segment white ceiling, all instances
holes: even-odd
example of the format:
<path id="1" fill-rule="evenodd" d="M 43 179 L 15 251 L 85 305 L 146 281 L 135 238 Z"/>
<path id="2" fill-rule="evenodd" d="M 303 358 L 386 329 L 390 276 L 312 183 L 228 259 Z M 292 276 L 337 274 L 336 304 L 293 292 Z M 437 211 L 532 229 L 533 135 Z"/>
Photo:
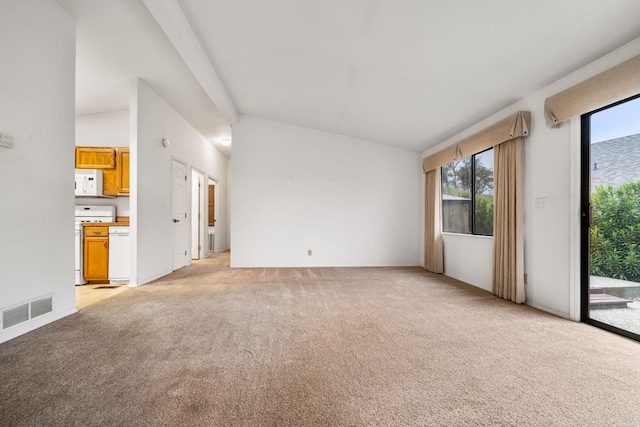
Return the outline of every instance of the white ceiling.
<path id="1" fill-rule="evenodd" d="M 146 0 L 151 10 L 156 3 L 179 5 L 209 62 L 238 113 L 257 116 L 420 151 L 433 145 L 639 36 L 640 1 L 634 0 L 537 0 L 533 1 L 489 0 Z M 181 45 L 177 51 L 153 16 L 141 0 L 58 0 L 77 20 L 77 114 L 87 114 L 128 108 L 128 78 L 140 76 L 213 144 L 230 134 L 229 124 L 222 118 L 225 108 L 215 96 L 210 97 L 182 59 L 186 49 Z"/>

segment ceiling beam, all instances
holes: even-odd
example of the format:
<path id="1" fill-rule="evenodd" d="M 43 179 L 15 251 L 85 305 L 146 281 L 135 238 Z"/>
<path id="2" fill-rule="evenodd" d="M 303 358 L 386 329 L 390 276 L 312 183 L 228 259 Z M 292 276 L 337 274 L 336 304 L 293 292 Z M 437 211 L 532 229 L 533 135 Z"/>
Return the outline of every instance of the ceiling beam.
<path id="1" fill-rule="evenodd" d="M 176 0 L 143 0 L 146 6 L 174 46 L 179 54 L 223 117 L 231 124 L 236 123 L 238 114 L 225 88 L 205 53 L 193 30 Z"/>

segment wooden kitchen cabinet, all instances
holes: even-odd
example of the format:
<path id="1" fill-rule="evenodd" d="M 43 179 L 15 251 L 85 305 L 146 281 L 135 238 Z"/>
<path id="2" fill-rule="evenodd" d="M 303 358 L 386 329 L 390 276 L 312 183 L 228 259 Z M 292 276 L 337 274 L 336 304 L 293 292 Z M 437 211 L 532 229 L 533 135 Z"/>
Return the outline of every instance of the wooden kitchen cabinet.
<path id="1" fill-rule="evenodd" d="M 117 148 L 116 165 L 117 163 L 117 191 L 118 195 L 128 196 L 130 192 L 130 152 L 129 148 Z"/>
<path id="2" fill-rule="evenodd" d="M 117 169 L 109 169 L 103 171 L 103 195 L 108 196 L 117 196 L 118 192 L 117 183 L 118 173 Z"/>
<path id="3" fill-rule="evenodd" d="M 94 147 L 78 146 L 76 149 L 76 169 L 99 169 L 103 171 L 103 195 L 108 196 L 129 196 L 130 191 L 129 154 L 129 148 L 103 147 Z"/>
<path id="4" fill-rule="evenodd" d="M 76 169 L 115 169 L 116 165 L 116 151 L 114 148 L 104 147 L 76 147 Z"/>
<path id="5" fill-rule="evenodd" d="M 84 258 L 84 279 L 89 282 L 92 281 L 108 281 L 109 240 L 108 227 L 104 226 L 86 226 L 84 230 L 83 254 Z"/>

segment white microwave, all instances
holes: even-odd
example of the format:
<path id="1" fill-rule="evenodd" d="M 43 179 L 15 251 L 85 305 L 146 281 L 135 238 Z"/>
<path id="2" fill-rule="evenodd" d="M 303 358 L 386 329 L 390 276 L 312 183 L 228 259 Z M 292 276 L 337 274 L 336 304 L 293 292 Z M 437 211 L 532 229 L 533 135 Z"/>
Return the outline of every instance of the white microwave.
<path id="1" fill-rule="evenodd" d="M 99 197 L 103 195 L 103 171 L 94 169 L 75 169 L 75 195 L 79 197 L 85 196 L 86 197 Z"/>

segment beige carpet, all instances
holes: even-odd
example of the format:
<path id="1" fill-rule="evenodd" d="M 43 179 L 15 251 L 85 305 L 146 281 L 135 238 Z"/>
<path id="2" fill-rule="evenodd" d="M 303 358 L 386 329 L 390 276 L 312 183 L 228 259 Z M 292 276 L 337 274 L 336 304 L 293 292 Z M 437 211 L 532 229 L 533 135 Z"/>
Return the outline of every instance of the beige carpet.
<path id="1" fill-rule="evenodd" d="M 228 269 L 228 253 L 186 268 L 153 283 L 120 294 L 0 346 L 0 426 L 234 426 L 432 426 L 516 426 L 640 426 L 640 343 L 499 299 L 479 289 L 415 268 Z"/>

